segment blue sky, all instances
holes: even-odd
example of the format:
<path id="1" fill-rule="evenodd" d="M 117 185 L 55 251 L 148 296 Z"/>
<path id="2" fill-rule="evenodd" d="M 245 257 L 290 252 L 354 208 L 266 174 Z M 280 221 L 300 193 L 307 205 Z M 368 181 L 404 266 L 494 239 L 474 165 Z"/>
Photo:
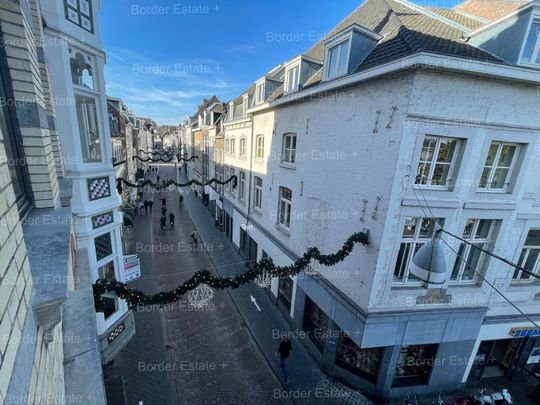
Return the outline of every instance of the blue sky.
<path id="1" fill-rule="evenodd" d="M 273 67 L 305 51 L 364 1 L 362 0 L 230 0 L 179 2 L 167 0 L 101 0 L 101 35 L 107 55 L 106 76 L 108 95 L 121 98 L 137 115 L 152 118 L 160 124 L 176 125 L 193 112 L 202 99 L 215 94 L 224 102 L 234 98 Z M 450 7 L 460 2 L 459 0 L 416 0 L 417 4 Z"/>

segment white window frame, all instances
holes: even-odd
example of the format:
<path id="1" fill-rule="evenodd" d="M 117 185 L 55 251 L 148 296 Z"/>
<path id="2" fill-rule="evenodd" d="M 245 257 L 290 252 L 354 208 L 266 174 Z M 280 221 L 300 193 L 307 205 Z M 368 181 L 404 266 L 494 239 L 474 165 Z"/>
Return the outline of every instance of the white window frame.
<path id="1" fill-rule="evenodd" d="M 447 137 L 432 135 L 426 135 L 423 140 L 420 152 L 420 155 L 417 167 L 417 176 L 415 182 L 415 187 L 430 188 L 441 189 L 448 190 L 455 179 L 453 175 L 455 170 L 457 170 L 456 163 L 461 145 L 461 140 L 457 138 Z M 441 145 L 444 140 L 448 140 L 456 142 L 452 160 L 449 164 L 445 162 L 441 163 L 438 160 Z M 437 164 L 439 165 L 443 164 L 449 166 L 448 176 L 444 185 L 432 185 L 433 178 Z M 437 140 L 436 142 L 432 158 L 429 162 L 422 162 L 422 154 L 424 147 L 424 142 L 429 139 Z M 418 182 L 418 173 L 422 164 L 425 168 L 426 163 L 430 165 L 430 169 L 426 176 L 427 180 L 425 184 Z"/>
<path id="2" fill-rule="evenodd" d="M 474 284 L 478 283 L 478 273 L 481 273 L 487 258 L 485 253 L 479 251 L 474 247 L 468 244 L 462 242 L 457 250 L 457 255 L 452 270 L 449 281 L 450 284 Z M 492 240 L 498 220 L 494 219 L 487 219 L 469 218 L 465 225 L 465 228 L 470 221 L 475 221 L 469 236 L 463 234 L 462 238 L 468 242 L 476 246 L 487 250 L 494 241 Z M 469 256 L 476 250 L 480 256 L 480 257 L 476 266 L 473 279 L 469 280 L 463 279 L 463 274 L 469 270 Z M 491 221 L 487 236 L 478 238 L 476 234 L 478 230 L 481 221 Z M 457 267 L 457 275 L 455 279 L 453 273 Z"/>
<path id="3" fill-rule="evenodd" d="M 256 154 L 255 158 L 261 160 L 265 159 L 264 158 L 264 135 L 258 135 L 256 138 Z"/>
<path id="4" fill-rule="evenodd" d="M 352 34 L 349 34 L 348 36 L 341 38 L 335 40 L 328 44 L 327 44 L 325 52 L 325 60 L 323 72 L 324 74 L 324 80 L 329 80 L 341 77 L 347 74 L 347 68 L 349 65 L 351 46 L 351 42 Z M 338 64 L 338 68 L 335 74 L 331 75 L 331 58 L 330 60 L 331 53 L 334 48 L 338 50 L 337 58 Z M 343 47 L 346 44 L 348 44 L 347 56 L 345 62 L 344 72 L 340 73 L 339 70 Z"/>
<path id="5" fill-rule="evenodd" d="M 245 201 L 245 193 L 246 187 L 245 189 L 246 179 L 246 172 L 242 171 L 239 171 L 239 194 L 238 196 L 241 201 Z"/>
<path id="6" fill-rule="evenodd" d="M 225 154 L 230 154 L 230 139 L 225 139 Z"/>
<path id="7" fill-rule="evenodd" d="M 302 64 L 298 63 L 288 68 L 285 74 L 285 94 L 293 93 L 298 91 L 299 87 L 301 70 L 301 65 Z M 291 89 L 291 74 L 292 78 L 293 87 Z"/>
<path id="8" fill-rule="evenodd" d="M 235 140 L 236 139 L 232 138 L 230 140 L 230 154 L 233 156 L 237 155 L 236 154 L 235 147 Z"/>
<path id="9" fill-rule="evenodd" d="M 260 104 L 264 102 L 265 98 L 265 83 L 263 82 L 256 85 L 255 94 L 255 104 Z"/>
<path id="10" fill-rule="evenodd" d="M 540 32 L 536 39 L 536 43 L 533 48 L 530 61 L 524 61 L 524 56 L 526 44 L 529 37 L 534 24 L 540 24 L 540 14 L 534 13 L 531 17 L 529 22 L 527 31 L 521 47 L 520 55 L 519 60 L 521 64 L 535 67 L 539 67 L 540 63 L 535 63 L 540 54 Z"/>
<path id="11" fill-rule="evenodd" d="M 70 46 L 71 53 L 68 54 L 69 62 L 68 62 L 71 67 L 71 54 L 75 54 L 79 51 L 84 57 L 88 57 L 91 59 L 92 77 L 93 88 L 84 87 L 84 86 L 73 83 L 73 79 L 70 72 L 70 81 L 74 90 L 75 104 L 77 97 L 92 99 L 95 103 L 96 117 L 96 122 L 98 134 L 97 140 L 98 138 L 100 149 L 100 155 L 99 159 L 85 161 L 83 146 L 83 141 L 77 113 L 77 127 L 79 130 L 78 136 L 79 140 L 78 144 L 81 148 L 80 152 L 83 163 L 92 165 L 99 164 L 103 164 L 106 152 L 104 138 L 105 131 L 103 119 L 101 112 L 101 101 L 100 84 L 101 82 L 97 68 L 97 55 L 86 51 L 79 48 Z"/>
<path id="12" fill-rule="evenodd" d="M 239 156 L 242 157 L 246 157 L 247 151 L 247 138 L 243 137 L 241 137 L 239 143 Z"/>
<path id="13" fill-rule="evenodd" d="M 489 146 L 484 163 L 481 170 L 480 177 L 478 183 L 478 191 L 485 192 L 506 193 L 508 188 L 509 182 L 513 174 L 515 168 L 521 145 L 517 143 L 506 142 L 502 141 L 492 141 Z M 492 188 L 491 186 L 495 174 L 502 150 L 504 146 L 513 146 L 516 148 L 510 164 L 509 168 L 504 184 L 503 188 Z M 480 187 L 482 173 L 487 166 L 486 165 L 489 154 L 490 149 L 493 144 L 498 144 L 498 148 L 492 165 L 490 171 L 490 173 L 486 182 L 486 187 Z"/>
<path id="14" fill-rule="evenodd" d="M 254 193 L 253 208 L 257 210 L 262 211 L 262 207 L 263 187 L 263 181 L 261 177 L 255 175 L 254 180 Z M 257 180 L 260 180 L 260 185 L 257 184 Z"/>
<path id="15" fill-rule="evenodd" d="M 392 282 L 393 286 L 418 286 L 422 284 L 422 281 L 411 277 L 409 271 L 411 260 L 414 255 L 422 245 L 431 241 L 432 240 L 433 228 L 431 234 L 427 236 L 421 236 L 420 234 L 422 222 L 425 220 L 429 220 L 432 218 L 412 216 L 407 216 L 403 224 L 402 229 L 403 229 L 399 244 L 397 251 L 395 264 L 392 270 Z M 399 265 L 400 271 L 403 275 L 402 279 L 396 279 L 395 273 L 398 266 L 399 253 L 403 244 L 410 244 L 410 250 L 405 261 L 401 260 L 401 264 Z M 414 235 L 410 236 L 404 236 L 404 230 L 408 219 L 411 219 L 415 221 L 415 228 Z M 443 218 L 435 218 L 436 222 L 443 226 L 445 219 Z"/>
<path id="16" fill-rule="evenodd" d="M 528 230 L 527 235 L 522 248 L 520 254 L 517 264 L 522 267 L 526 268 L 525 265 L 530 255 L 532 250 L 540 250 L 540 245 L 527 245 L 526 240 L 531 232 L 532 231 L 539 231 L 539 228 L 532 227 Z M 536 279 L 521 270 L 516 270 L 512 276 L 512 283 L 530 283 L 535 281 Z M 539 254 L 533 267 L 526 269 L 533 273 L 538 274 L 540 273 L 540 254 Z M 524 273 L 527 277 L 525 278 L 520 278 Z"/>
<path id="17" fill-rule="evenodd" d="M 277 223 L 279 226 L 289 230 L 290 226 L 290 222 L 292 209 L 292 190 L 286 187 L 279 187 L 278 212 L 277 219 Z M 283 196 L 285 191 L 289 191 L 291 198 L 289 199 Z"/>
<path id="18" fill-rule="evenodd" d="M 282 144 L 281 163 L 285 165 L 295 165 L 296 160 L 297 138 L 296 133 L 285 133 L 282 138 Z M 290 147 L 287 147 L 287 139 L 291 139 Z M 294 141 L 294 147 L 292 146 Z"/>

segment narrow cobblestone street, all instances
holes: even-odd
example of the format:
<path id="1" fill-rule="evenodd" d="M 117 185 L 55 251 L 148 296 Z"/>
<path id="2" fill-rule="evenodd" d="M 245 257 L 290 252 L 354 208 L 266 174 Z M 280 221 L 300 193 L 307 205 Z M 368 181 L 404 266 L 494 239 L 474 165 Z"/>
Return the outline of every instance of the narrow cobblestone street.
<path id="1" fill-rule="evenodd" d="M 144 405 L 163 404 L 193 404 L 288 403 L 274 398 L 274 389 L 283 390 L 282 386 L 264 360 L 249 334 L 228 293 L 224 291 L 217 291 L 211 303 L 198 311 L 189 305 L 186 297 L 178 303 L 163 308 L 153 307 L 135 312 L 136 336 L 117 358 L 113 366 L 106 371 L 106 379 L 123 376 L 128 404 L 138 404 L 141 400 Z M 194 228 L 186 209 L 179 207 L 178 192 L 169 193 L 153 193 L 153 212 L 147 215 L 139 213 L 130 232 L 127 254 L 137 254 L 141 257 L 142 277 L 132 285 L 149 293 L 171 289 L 199 270 L 213 267 L 211 260 L 200 243 L 196 248 L 191 242 L 190 235 Z M 176 219 L 174 229 L 160 230 L 159 223 L 161 212 L 161 197 L 167 198 L 168 214 L 174 212 Z M 171 177 L 175 169 L 162 166 L 159 173 L 162 179 L 168 171 Z M 206 249 L 221 249 L 225 247 L 207 245 Z M 150 194 L 145 193 L 144 198 L 152 198 Z"/>
<path id="2" fill-rule="evenodd" d="M 262 289 L 250 284 L 236 290 L 216 292 L 210 304 L 198 310 L 189 305 L 187 297 L 175 304 L 162 308 L 155 307 L 135 312 L 136 335 L 105 373 L 106 381 L 123 376 L 128 404 L 138 404 L 141 400 L 144 405 L 161 404 L 278 404 L 282 403 L 311 404 L 349 403 L 362 405 L 372 403 L 354 391 L 331 382 L 325 378 L 300 342 L 293 340 L 294 353 L 290 365 L 291 383 L 288 389 L 284 386 L 278 362 L 274 355 L 278 342 L 275 337 L 281 331 L 287 331 L 288 327 L 281 314 Z M 141 258 L 142 278 L 132 283 L 134 287 L 150 293 L 172 289 L 200 269 L 217 269 L 220 275 L 225 276 L 239 273 L 245 270 L 242 259 L 234 246 L 214 226 L 209 214 L 194 194 L 185 189 L 183 208 L 179 207 L 177 191 L 153 194 L 154 205 L 152 214 L 139 214 L 130 233 L 126 254 L 138 254 Z M 176 216 L 174 229 L 160 230 L 161 197 L 167 198 L 167 215 L 172 211 Z M 160 179 L 175 178 L 175 167 L 161 165 L 159 173 Z M 195 229 L 199 232 L 203 244 L 193 245 L 190 236 Z M 256 298 L 262 312 L 257 311 L 250 299 L 251 295 Z M 152 198 L 151 194 L 145 193 L 144 198 Z M 147 178 L 155 179 L 155 172 Z"/>

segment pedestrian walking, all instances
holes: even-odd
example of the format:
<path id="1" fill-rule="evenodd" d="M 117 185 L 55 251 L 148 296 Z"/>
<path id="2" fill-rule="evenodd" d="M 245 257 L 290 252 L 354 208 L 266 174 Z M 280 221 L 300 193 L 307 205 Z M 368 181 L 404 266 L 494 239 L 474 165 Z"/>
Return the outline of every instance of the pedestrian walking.
<path id="1" fill-rule="evenodd" d="M 166 217 L 164 214 L 160 219 L 160 226 L 162 230 L 166 230 Z"/>
<path id="2" fill-rule="evenodd" d="M 166 202 L 167 202 L 166 198 L 161 198 L 160 200 L 162 204 L 162 207 L 165 207 L 166 206 Z"/>
<path id="3" fill-rule="evenodd" d="M 148 212 L 149 204 L 148 200 L 144 200 L 143 206 L 144 205 L 145 214 L 148 215 Z"/>
<path id="4" fill-rule="evenodd" d="M 169 220 L 171 231 L 174 225 L 175 220 L 175 216 L 174 213 L 171 212 L 169 215 Z"/>
<path id="5" fill-rule="evenodd" d="M 141 215 L 143 214 L 144 206 L 143 202 L 141 201 L 139 201 L 138 204 L 138 210 L 140 211 Z"/>
<path id="6" fill-rule="evenodd" d="M 166 216 L 167 210 L 168 209 L 164 206 L 162 206 L 161 211 L 162 215 L 165 216 Z"/>
<path id="7" fill-rule="evenodd" d="M 198 245 L 198 239 L 199 235 L 197 230 L 193 230 L 192 234 L 191 232 L 191 237 L 193 241 L 195 247 L 199 246 Z"/>
<path id="8" fill-rule="evenodd" d="M 292 354 L 292 345 L 288 338 L 287 333 L 283 332 L 281 336 L 282 336 L 282 340 L 279 345 L 276 354 L 280 359 L 280 367 L 283 373 L 286 385 L 289 385 L 289 380 L 287 368 L 288 367 L 287 363 L 288 363 Z"/>
<path id="9" fill-rule="evenodd" d="M 160 180 L 160 176 L 158 174 L 157 176 L 157 184 L 159 185 Z"/>
<path id="10" fill-rule="evenodd" d="M 179 197 L 179 203 L 181 209 L 182 207 L 184 198 L 182 194 L 180 194 Z"/>
<path id="11" fill-rule="evenodd" d="M 153 201 L 151 200 L 148 201 L 148 205 L 150 212 L 151 213 L 152 213 L 153 203 Z"/>

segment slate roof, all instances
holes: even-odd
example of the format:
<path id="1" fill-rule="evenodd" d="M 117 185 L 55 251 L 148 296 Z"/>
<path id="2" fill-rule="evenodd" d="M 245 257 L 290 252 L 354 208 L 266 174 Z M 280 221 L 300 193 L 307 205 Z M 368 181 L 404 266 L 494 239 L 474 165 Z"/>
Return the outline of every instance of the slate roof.
<path id="1" fill-rule="evenodd" d="M 479 17 L 468 16 L 462 13 L 449 9 L 433 7 L 429 7 L 428 10 L 442 16 L 443 17 L 455 21 L 455 22 L 472 30 L 479 28 L 487 23 L 487 21 Z"/>
<path id="2" fill-rule="evenodd" d="M 530 2 L 530 0 L 465 0 L 464 2 L 459 4 L 453 8 L 453 10 L 482 18 L 491 21 L 499 18 L 516 10 L 526 4 Z"/>
<path id="3" fill-rule="evenodd" d="M 441 11 L 429 10 L 468 28 L 462 28 L 457 25 L 422 11 L 422 7 L 415 5 L 409 5 L 393 0 L 367 0 L 341 22 L 324 38 L 307 51 L 304 55 L 322 61 L 324 57 L 325 47 L 325 40 L 337 34 L 353 24 L 357 24 L 372 31 L 384 36 L 369 55 L 353 72 L 357 72 L 378 66 L 421 52 L 425 52 L 461 58 L 494 63 L 505 64 L 503 60 L 465 42 L 461 39 L 469 30 L 483 26 L 482 22 L 462 15 L 453 10 Z M 316 85 L 322 78 L 321 69 L 305 84 L 304 88 Z"/>

